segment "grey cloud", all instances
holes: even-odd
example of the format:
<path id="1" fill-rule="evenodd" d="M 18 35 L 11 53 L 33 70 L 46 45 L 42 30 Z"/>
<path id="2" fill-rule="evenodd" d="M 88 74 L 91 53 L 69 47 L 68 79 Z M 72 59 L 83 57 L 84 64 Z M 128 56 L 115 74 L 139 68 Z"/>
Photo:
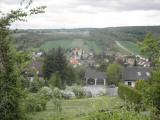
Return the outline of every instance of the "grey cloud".
<path id="1" fill-rule="evenodd" d="M 0 0 L 0 4 L 15 5 L 16 3 L 16 5 L 19 4 L 20 4 L 21 0 Z"/>
<path id="2" fill-rule="evenodd" d="M 158 0 L 79 0 L 79 4 L 92 6 L 95 7 L 105 8 L 107 10 L 121 10 L 125 11 L 130 10 L 160 10 L 160 1 Z"/>
<path id="3" fill-rule="evenodd" d="M 89 10 L 91 11 L 81 10 L 76 10 L 77 7 L 83 5 L 81 6 L 85 5 L 93 7 L 95 9 L 105 11 L 120 11 L 118 10 L 125 11 L 143 10 L 160 10 L 160 0 L 75 0 L 70 3 L 68 3 L 65 0 L 64 3 L 66 2 L 66 5 L 64 6 L 57 6 L 53 4 L 57 1 L 51 0 L 32 0 L 35 2 L 52 3 L 48 6 L 50 7 L 51 5 L 51 9 L 49 8 L 50 10 L 54 9 L 52 10 L 58 9 L 55 11 L 61 11 L 61 9 L 66 10 L 64 9 L 73 10 L 75 9 L 75 12 L 85 12 L 92 13 L 92 9 Z M 14 4 L 18 5 L 23 0 L 0 0 L 0 4 L 1 3 L 9 5 Z M 64 0 L 59 0 L 62 1 L 63 4 L 63 1 Z"/>

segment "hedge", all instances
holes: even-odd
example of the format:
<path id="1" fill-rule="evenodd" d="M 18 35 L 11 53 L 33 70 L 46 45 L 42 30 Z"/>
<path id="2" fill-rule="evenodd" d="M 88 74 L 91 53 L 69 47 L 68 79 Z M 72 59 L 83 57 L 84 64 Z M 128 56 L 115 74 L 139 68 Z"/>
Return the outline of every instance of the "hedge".
<path id="1" fill-rule="evenodd" d="M 130 102 L 131 103 L 138 104 L 142 103 L 142 94 L 137 90 L 133 88 L 123 84 L 119 84 L 118 91 L 118 93 L 119 97 Z"/>

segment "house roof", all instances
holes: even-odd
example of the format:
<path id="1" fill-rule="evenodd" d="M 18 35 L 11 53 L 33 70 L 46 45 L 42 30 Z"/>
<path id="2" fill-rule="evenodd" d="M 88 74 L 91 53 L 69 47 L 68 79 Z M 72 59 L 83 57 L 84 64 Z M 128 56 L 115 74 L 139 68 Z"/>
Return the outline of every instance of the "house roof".
<path id="1" fill-rule="evenodd" d="M 128 67 L 124 68 L 124 69 L 122 73 L 122 79 L 125 81 L 130 81 L 143 80 L 147 80 L 150 76 L 150 74 L 152 70 L 152 68 L 146 67 Z"/>
<path id="2" fill-rule="evenodd" d="M 91 69 L 90 68 L 86 70 L 85 74 L 85 78 L 89 79 L 87 78 L 93 78 L 93 79 L 97 78 L 98 79 L 106 79 L 107 77 L 105 73 L 106 72 L 95 71 L 97 70 Z"/>
<path id="3" fill-rule="evenodd" d="M 27 67 L 25 71 L 26 71 L 29 76 L 34 76 L 34 71 L 35 73 L 34 69 L 35 71 L 36 69 L 38 76 L 43 76 L 43 70 L 42 69 L 43 65 L 43 61 L 41 60 L 32 60 L 31 62 Z"/>

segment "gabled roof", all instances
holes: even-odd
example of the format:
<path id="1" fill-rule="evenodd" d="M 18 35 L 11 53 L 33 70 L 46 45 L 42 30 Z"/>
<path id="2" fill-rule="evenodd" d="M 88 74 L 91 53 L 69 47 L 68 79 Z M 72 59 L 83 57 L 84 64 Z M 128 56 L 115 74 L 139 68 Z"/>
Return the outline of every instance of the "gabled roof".
<path id="1" fill-rule="evenodd" d="M 43 61 L 41 60 L 32 60 L 30 64 L 27 66 L 25 71 L 26 71 L 29 76 L 34 76 L 35 72 L 34 74 L 35 70 L 34 72 L 35 69 L 38 73 L 37 72 L 38 76 L 43 76 L 43 72 L 42 69 L 43 65 Z"/>
<path id="2" fill-rule="evenodd" d="M 85 74 L 85 78 L 89 79 L 87 78 L 93 78 L 93 79 L 97 78 L 98 79 L 106 79 L 107 78 L 105 72 L 95 71 L 97 70 L 91 69 L 90 68 L 86 70 Z"/>
<path id="3" fill-rule="evenodd" d="M 150 74 L 152 70 L 152 68 L 146 67 L 128 67 L 124 68 L 124 69 L 122 73 L 122 79 L 125 81 L 130 81 L 143 80 L 147 80 L 150 76 Z"/>

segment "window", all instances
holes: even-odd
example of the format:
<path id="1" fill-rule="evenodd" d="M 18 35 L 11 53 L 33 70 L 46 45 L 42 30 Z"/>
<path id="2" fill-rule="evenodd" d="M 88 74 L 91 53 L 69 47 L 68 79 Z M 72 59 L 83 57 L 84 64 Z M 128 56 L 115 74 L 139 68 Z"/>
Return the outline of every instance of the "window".
<path id="1" fill-rule="evenodd" d="M 104 80 L 102 79 L 97 79 L 97 85 L 104 85 Z"/>
<path id="2" fill-rule="evenodd" d="M 141 72 L 138 72 L 138 76 L 141 76 Z"/>
<path id="3" fill-rule="evenodd" d="M 149 78 L 150 75 L 149 71 L 148 73 L 147 71 L 146 74 Z"/>
<path id="4" fill-rule="evenodd" d="M 132 82 L 128 82 L 128 85 L 131 86 L 132 84 Z"/>

